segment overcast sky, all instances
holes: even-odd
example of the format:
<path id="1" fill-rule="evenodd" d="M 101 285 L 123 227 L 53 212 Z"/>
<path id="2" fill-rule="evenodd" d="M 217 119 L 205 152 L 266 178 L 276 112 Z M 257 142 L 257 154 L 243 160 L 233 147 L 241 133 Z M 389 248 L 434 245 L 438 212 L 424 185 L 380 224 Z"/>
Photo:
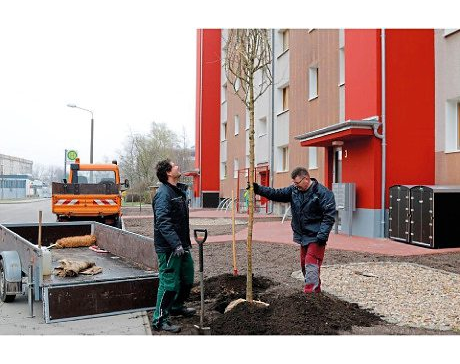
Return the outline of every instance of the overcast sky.
<path id="1" fill-rule="evenodd" d="M 64 167 L 64 149 L 76 149 L 83 163 L 89 163 L 91 113 L 66 106 L 71 103 L 94 112 L 94 162 L 102 162 L 116 158 L 128 133 L 147 133 L 152 122 L 165 123 L 179 135 L 185 125 L 190 147 L 195 141 L 196 28 L 0 28 L 0 153 L 31 160 L 35 163 Z"/>

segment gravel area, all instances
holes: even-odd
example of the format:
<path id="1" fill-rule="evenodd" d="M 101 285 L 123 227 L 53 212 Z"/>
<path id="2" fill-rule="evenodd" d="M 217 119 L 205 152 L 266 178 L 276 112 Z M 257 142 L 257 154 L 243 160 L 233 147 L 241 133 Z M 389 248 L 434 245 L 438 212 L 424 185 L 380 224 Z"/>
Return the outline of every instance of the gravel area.
<path id="1" fill-rule="evenodd" d="M 375 312 L 388 322 L 403 326 L 417 327 L 438 330 L 449 330 L 460 331 L 460 305 L 454 304 L 460 302 L 460 275 L 423 266 L 417 264 L 401 262 L 378 262 L 376 263 L 355 263 L 342 265 L 324 266 L 322 272 L 323 290 L 349 302 L 356 303 L 361 307 Z"/>

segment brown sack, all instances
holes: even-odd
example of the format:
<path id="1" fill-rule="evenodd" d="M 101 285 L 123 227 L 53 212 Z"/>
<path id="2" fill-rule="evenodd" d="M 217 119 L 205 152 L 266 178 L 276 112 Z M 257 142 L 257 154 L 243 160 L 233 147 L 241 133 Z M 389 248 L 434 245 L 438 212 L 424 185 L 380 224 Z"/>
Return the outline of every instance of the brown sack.
<path id="1" fill-rule="evenodd" d="M 59 261 L 60 265 L 59 267 L 55 268 L 55 274 L 61 277 L 65 277 L 68 276 L 73 277 L 78 275 L 78 273 L 86 269 L 93 267 L 95 264 L 94 262 L 82 261 L 71 261 L 66 259 L 62 259 L 64 260 Z"/>
<path id="2" fill-rule="evenodd" d="M 96 236 L 92 235 L 86 235 L 82 236 L 75 236 L 58 239 L 55 244 L 54 247 L 59 248 L 67 248 L 84 247 L 88 247 L 95 244 L 97 239 L 96 240 Z"/>

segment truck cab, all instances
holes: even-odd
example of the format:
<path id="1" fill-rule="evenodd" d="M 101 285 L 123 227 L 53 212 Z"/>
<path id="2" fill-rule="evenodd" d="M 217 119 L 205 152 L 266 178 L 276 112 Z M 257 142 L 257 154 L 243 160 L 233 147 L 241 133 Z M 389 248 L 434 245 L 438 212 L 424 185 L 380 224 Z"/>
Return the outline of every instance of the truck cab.
<path id="1" fill-rule="evenodd" d="M 69 180 L 63 180 L 63 183 L 52 182 L 52 211 L 57 217 L 57 221 L 69 221 L 84 220 L 97 221 L 120 228 L 122 227 L 121 216 L 121 198 L 122 186 L 129 188 L 129 183 L 127 179 L 121 184 L 119 169 L 115 160 L 110 164 L 81 164 L 78 158 L 70 167 Z"/>

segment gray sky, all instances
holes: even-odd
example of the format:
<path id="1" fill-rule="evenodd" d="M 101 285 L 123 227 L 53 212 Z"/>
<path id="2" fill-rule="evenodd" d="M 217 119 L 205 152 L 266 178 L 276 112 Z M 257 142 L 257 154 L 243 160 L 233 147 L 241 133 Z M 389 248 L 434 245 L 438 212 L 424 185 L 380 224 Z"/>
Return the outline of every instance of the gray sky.
<path id="1" fill-rule="evenodd" d="M 169 124 L 170 128 L 179 133 L 186 127 L 190 145 L 194 145 L 196 52 L 196 25 L 184 23 L 179 25 L 153 2 L 125 2 L 123 7 L 119 1 L 44 1 L 1 2 L 0 11 L 0 153 L 24 158 L 43 164 L 64 165 L 64 149 L 76 149 L 83 162 L 89 162 L 91 113 L 67 107 L 69 102 L 94 112 L 94 162 L 115 158 L 123 140 L 131 132 L 147 132 L 152 121 Z"/>

